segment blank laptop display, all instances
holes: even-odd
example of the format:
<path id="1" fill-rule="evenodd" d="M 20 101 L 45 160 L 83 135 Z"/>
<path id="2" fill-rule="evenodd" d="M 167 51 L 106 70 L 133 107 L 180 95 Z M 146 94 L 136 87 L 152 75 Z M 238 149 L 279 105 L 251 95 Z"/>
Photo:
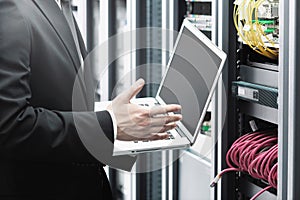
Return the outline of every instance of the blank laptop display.
<path id="1" fill-rule="evenodd" d="M 210 92 L 212 88 L 222 61 L 220 57 L 209 48 L 197 37 L 185 27 L 184 28 L 182 34 L 178 41 L 173 57 L 169 64 L 169 68 L 161 89 L 159 91 L 158 96 L 167 104 L 179 104 L 183 107 L 181 112 L 183 116 L 182 123 L 194 137 L 196 129 L 205 106 Z"/>

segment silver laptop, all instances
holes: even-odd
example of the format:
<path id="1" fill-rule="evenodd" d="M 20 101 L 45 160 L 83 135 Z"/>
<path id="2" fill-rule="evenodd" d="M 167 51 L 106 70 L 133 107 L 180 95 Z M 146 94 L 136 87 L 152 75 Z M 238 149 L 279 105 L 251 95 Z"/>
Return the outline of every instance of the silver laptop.
<path id="1" fill-rule="evenodd" d="M 155 98 L 141 98 L 133 99 L 131 103 L 152 107 L 153 106 L 171 104 L 180 104 L 182 107 L 181 113 L 183 116 L 183 120 L 177 123 L 177 128 L 168 132 L 169 138 L 163 140 L 151 141 L 122 141 L 116 140 L 114 144 L 114 155 L 124 155 L 158 151 L 169 149 L 180 149 L 187 148 L 194 144 L 198 135 L 201 130 L 201 125 L 204 119 L 208 107 L 226 59 L 226 54 L 212 43 L 211 41 L 192 24 L 188 20 L 184 20 L 173 51 L 167 66 L 167 69 L 160 85 L 159 89 Z"/>

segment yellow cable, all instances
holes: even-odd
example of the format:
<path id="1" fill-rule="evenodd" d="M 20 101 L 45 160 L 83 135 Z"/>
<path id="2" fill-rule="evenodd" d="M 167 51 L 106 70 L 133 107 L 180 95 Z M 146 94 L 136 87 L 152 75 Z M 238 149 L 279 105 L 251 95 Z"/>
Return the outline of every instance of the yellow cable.
<path id="1" fill-rule="evenodd" d="M 239 5 L 234 5 L 233 20 L 234 18 L 234 25 L 237 31 L 239 36 L 242 40 L 244 42 L 251 48 L 258 53 L 273 59 L 276 59 L 278 55 L 278 52 L 266 46 L 267 45 L 263 42 L 262 37 L 265 37 L 268 42 L 274 47 L 275 45 L 274 41 L 271 40 L 265 33 L 262 28 L 262 26 L 259 22 L 258 17 L 258 10 L 259 6 L 266 0 L 256 0 L 258 1 L 252 0 L 245 0 Z M 243 19 L 245 23 L 241 25 L 238 23 L 241 23 L 240 16 L 242 14 L 244 15 Z M 249 26 L 251 30 L 244 30 L 245 26 Z M 252 20 L 254 15 L 254 23 Z M 255 31 L 254 29 L 255 26 Z"/>
<path id="2" fill-rule="evenodd" d="M 266 44 L 262 41 L 262 37 L 265 37 L 270 44 L 274 47 L 275 45 L 274 41 L 271 40 L 265 33 L 262 28 L 262 25 L 258 23 L 258 9 L 265 0 L 260 0 L 255 3 L 255 19 L 257 26 L 258 38 L 261 42 L 264 49 L 263 51 L 266 56 L 272 58 L 272 59 L 276 59 L 278 55 L 279 54 L 275 51 L 266 46 Z"/>
<path id="3" fill-rule="evenodd" d="M 265 33 L 262 28 L 262 26 L 263 25 L 259 24 L 258 29 L 257 29 L 260 34 L 261 35 L 265 37 L 270 44 L 274 47 L 275 47 L 275 45 L 274 41 L 269 38 Z M 259 0 L 261 1 L 257 1 L 255 11 L 255 21 L 258 22 L 258 7 L 265 1 L 263 0 Z M 271 49 L 267 47 L 266 46 L 266 51 L 270 53 L 271 53 L 271 57 L 273 58 L 277 58 L 278 54 L 278 52 Z M 264 45 L 265 47 L 265 44 Z"/>

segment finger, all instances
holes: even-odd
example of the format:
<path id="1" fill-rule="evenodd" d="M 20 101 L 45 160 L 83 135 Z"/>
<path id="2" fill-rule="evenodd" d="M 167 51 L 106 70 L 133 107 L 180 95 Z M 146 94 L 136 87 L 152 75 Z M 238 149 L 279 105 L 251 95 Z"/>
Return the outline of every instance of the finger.
<path id="1" fill-rule="evenodd" d="M 160 133 L 152 133 L 147 136 L 143 137 L 132 137 L 127 141 L 133 140 L 140 141 L 155 140 L 162 140 L 168 138 L 169 136 L 166 132 L 162 132 Z"/>
<path id="2" fill-rule="evenodd" d="M 177 127 L 177 124 L 175 123 L 169 123 L 171 124 L 167 124 L 159 126 L 154 126 L 156 127 L 152 126 L 152 127 L 148 129 L 149 133 L 162 133 L 167 132 Z"/>
<path id="3" fill-rule="evenodd" d="M 169 123 L 171 124 L 167 124 L 163 126 L 163 129 L 162 127 L 160 131 L 157 132 L 162 133 L 167 132 L 177 127 L 177 124 L 175 123 Z"/>
<path id="4" fill-rule="evenodd" d="M 152 116 L 161 114 L 165 114 L 169 112 L 177 112 L 181 110 L 181 106 L 176 104 L 169 104 L 171 105 L 160 106 L 156 106 L 152 108 L 151 107 L 150 114 Z"/>
<path id="5" fill-rule="evenodd" d="M 150 140 L 162 140 L 167 138 L 170 136 L 166 133 L 153 133 L 152 132 L 151 137 L 147 138 Z"/>
<path id="6" fill-rule="evenodd" d="M 121 95 L 121 101 L 123 101 L 125 103 L 129 103 L 131 99 L 135 96 L 141 91 L 144 86 L 145 82 L 143 79 L 140 79 L 134 83 L 128 90 L 124 91 Z"/>
<path id="7" fill-rule="evenodd" d="M 182 120 L 182 115 L 180 114 L 176 114 L 172 115 L 158 117 L 155 117 L 151 118 L 151 126 L 159 126 L 167 124 L 176 122 Z"/>

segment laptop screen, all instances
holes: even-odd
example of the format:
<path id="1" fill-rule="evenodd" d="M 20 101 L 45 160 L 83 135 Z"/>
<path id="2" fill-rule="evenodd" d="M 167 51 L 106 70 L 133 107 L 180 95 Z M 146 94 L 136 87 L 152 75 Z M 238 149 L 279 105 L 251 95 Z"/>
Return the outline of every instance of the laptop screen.
<path id="1" fill-rule="evenodd" d="M 187 128 L 190 133 L 194 136 L 202 112 L 206 112 L 204 108 L 208 98 L 218 71 L 222 61 L 223 60 L 189 30 L 185 26 L 179 39 L 172 59 L 169 63 L 169 68 L 158 96 L 167 104 L 180 104 L 182 107 L 181 113 L 183 116 L 182 124 Z"/>

